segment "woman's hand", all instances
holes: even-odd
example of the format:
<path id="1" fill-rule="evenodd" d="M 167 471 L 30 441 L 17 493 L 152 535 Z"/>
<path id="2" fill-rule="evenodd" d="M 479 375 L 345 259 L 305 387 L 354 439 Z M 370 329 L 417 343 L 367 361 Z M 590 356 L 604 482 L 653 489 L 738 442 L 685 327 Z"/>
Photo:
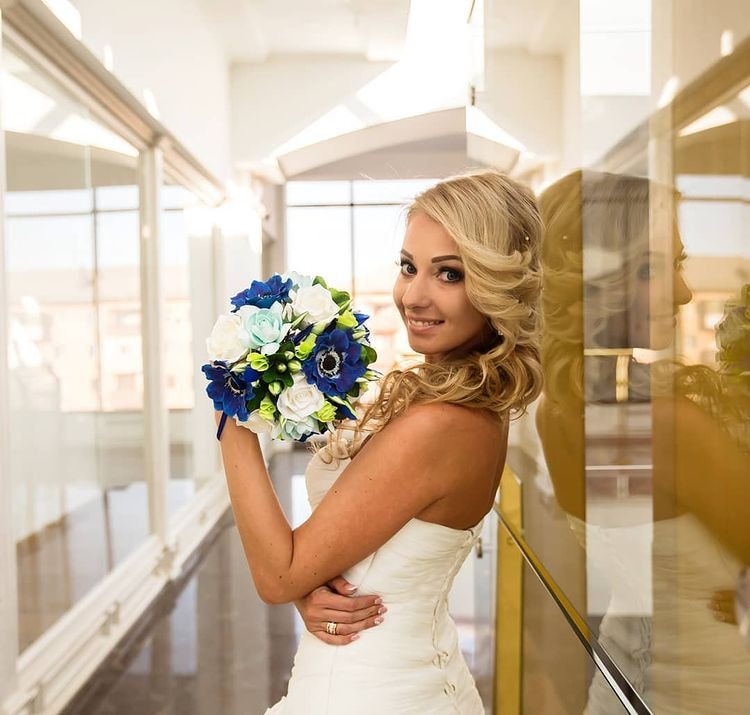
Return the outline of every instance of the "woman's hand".
<path id="1" fill-rule="evenodd" d="M 305 597 L 294 602 L 305 624 L 307 630 L 324 642 L 334 645 L 345 645 L 359 637 L 358 632 L 376 625 L 383 619 L 382 614 L 388 610 L 377 595 L 354 596 L 344 595 L 352 592 L 351 587 L 343 577 L 338 577 L 315 589 Z M 328 621 L 338 623 L 336 636 L 328 634 L 325 629 Z"/>

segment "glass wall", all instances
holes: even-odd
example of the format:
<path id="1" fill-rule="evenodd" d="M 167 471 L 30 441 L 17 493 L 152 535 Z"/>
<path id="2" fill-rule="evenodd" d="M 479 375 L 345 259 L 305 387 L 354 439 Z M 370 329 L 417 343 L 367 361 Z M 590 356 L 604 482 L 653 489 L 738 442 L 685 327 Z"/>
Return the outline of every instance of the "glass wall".
<path id="1" fill-rule="evenodd" d="M 147 537 L 149 519 L 146 483 L 143 478 L 143 375 L 140 318 L 139 226 L 136 149 L 95 121 L 38 69 L 8 48 L 3 51 L 4 128 L 7 154 L 5 240 L 9 326 L 11 476 L 13 485 L 19 597 L 19 650 L 25 649 Z"/>
<path id="2" fill-rule="evenodd" d="M 536 187 L 547 229 L 542 250 L 544 281 L 542 358 L 545 375 L 544 394 L 513 427 L 500 510 L 514 546 L 499 556 L 497 639 L 515 618 L 517 650 L 498 645 L 496 712 L 621 713 L 610 677 L 637 712 L 701 714 L 746 712 L 750 701 L 750 638 L 741 625 L 748 599 L 743 573 L 750 561 L 750 137 L 750 15 L 746 3 L 727 1 L 603 3 L 551 3 L 555 23 L 538 23 L 523 53 L 507 45 L 508 4 L 484 0 L 484 91 L 477 92 L 477 106 L 518 135 L 556 150 L 546 160 L 524 155 L 518 175 Z M 517 125 L 507 99 L 517 90 L 507 78 L 510 65 L 517 79 L 532 68 L 545 96 L 528 84 L 527 99 L 547 102 L 556 110 Z M 557 625 L 552 626 L 540 611 L 542 581 L 561 598 L 545 608 Z M 579 661 L 567 649 L 573 633 L 597 656 Z M 526 572 L 518 589 L 520 563 Z"/>

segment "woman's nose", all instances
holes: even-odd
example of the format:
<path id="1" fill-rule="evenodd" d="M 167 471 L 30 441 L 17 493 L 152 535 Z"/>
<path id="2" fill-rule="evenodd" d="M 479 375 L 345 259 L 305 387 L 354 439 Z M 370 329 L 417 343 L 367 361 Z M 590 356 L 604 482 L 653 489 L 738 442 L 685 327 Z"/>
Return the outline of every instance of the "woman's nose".
<path id="1" fill-rule="evenodd" d="M 431 300 L 428 286 L 425 281 L 418 274 L 410 279 L 403 293 L 403 303 L 406 308 L 419 308 L 429 305 Z"/>

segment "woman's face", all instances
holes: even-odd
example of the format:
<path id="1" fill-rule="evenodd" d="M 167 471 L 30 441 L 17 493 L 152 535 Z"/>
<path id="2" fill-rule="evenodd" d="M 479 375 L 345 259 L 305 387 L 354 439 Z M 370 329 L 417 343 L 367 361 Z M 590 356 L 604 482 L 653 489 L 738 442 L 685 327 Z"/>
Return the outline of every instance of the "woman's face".
<path id="1" fill-rule="evenodd" d="M 686 257 L 684 248 L 675 222 L 675 227 L 672 239 L 672 255 L 651 254 L 646 256 L 644 260 L 645 271 L 639 278 L 640 288 L 636 291 L 633 309 L 636 320 L 634 345 L 646 347 L 657 350 L 669 347 L 673 342 L 678 313 L 681 306 L 689 303 L 692 298 L 692 293 L 684 278 L 682 265 Z M 672 265 L 672 281 L 660 280 L 664 270 L 664 263 L 671 259 Z M 671 295 L 667 294 L 667 289 L 671 289 Z"/>
<path id="2" fill-rule="evenodd" d="M 408 332 L 409 344 L 414 351 L 423 354 L 427 362 L 433 362 L 453 351 L 463 352 L 481 341 L 490 329 L 486 318 L 472 306 L 466 294 L 463 265 L 455 242 L 441 225 L 421 212 L 416 212 L 408 222 L 400 258 L 400 273 L 394 285 L 393 298 Z"/>

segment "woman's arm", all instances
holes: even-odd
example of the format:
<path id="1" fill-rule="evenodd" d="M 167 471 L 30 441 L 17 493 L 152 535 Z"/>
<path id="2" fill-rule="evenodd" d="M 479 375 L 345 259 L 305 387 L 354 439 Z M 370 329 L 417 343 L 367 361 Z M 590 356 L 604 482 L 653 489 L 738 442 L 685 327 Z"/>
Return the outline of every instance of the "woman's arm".
<path id="1" fill-rule="evenodd" d="M 245 554 L 259 595 L 266 603 L 285 603 L 299 599 L 375 551 L 414 517 L 450 491 L 450 487 L 466 470 L 466 464 L 476 460 L 478 450 L 494 449 L 486 420 L 476 417 L 473 410 L 449 404 L 431 404 L 412 407 L 371 438 L 342 473 L 306 522 L 292 531 L 272 487 L 256 435 L 228 419 L 220 443 L 232 507 Z M 217 423 L 222 414 L 216 411 Z"/>

